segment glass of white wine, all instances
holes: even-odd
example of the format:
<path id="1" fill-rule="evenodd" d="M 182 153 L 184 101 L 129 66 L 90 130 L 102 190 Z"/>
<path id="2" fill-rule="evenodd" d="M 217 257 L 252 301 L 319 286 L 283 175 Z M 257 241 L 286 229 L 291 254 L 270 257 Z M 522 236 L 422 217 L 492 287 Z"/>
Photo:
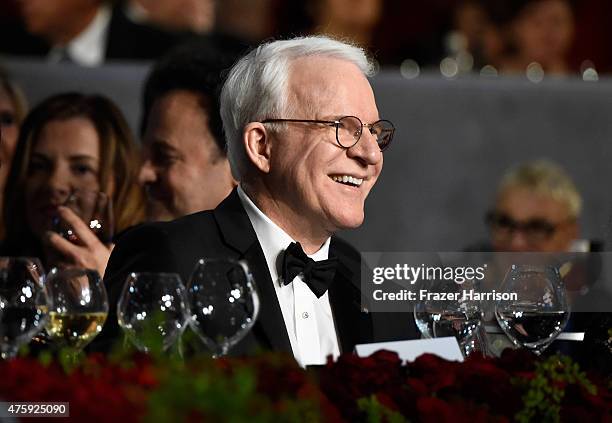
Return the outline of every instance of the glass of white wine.
<path id="1" fill-rule="evenodd" d="M 107 294 L 102 280 L 95 270 L 75 268 L 67 268 L 63 269 L 53 268 L 48 275 L 46 283 L 46 289 L 50 299 L 49 320 L 47 327 L 48 339 L 57 346 L 71 349 L 78 353 L 100 333 L 106 320 L 109 308 Z"/>
<path id="2" fill-rule="evenodd" d="M 0 314 L 0 356 L 4 359 L 9 359 L 15 357 L 19 348 L 30 341 L 34 335 L 42 330 L 46 323 L 48 307 L 48 299 L 44 286 L 44 271 L 38 259 L 22 257 L 0 257 L 0 295 L 4 298 L 2 310 Z"/>

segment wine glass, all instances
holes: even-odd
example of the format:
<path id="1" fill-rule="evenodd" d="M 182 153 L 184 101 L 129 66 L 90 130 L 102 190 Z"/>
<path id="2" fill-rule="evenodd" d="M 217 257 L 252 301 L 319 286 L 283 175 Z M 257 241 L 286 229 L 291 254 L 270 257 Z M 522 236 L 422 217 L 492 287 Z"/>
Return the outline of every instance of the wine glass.
<path id="1" fill-rule="evenodd" d="M 2 320 L 2 314 L 7 304 L 6 305 L 6 301 L 1 295 L 0 297 L 0 323 Z M 0 335 L 1 337 L 1 332 Z"/>
<path id="2" fill-rule="evenodd" d="M 198 261 L 192 274 L 187 289 L 187 298 L 189 303 L 190 315 L 189 324 L 202 340 L 209 350 L 213 352 L 213 357 L 218 357 L 226 355 L 229 349 L 241 340 L 248 332 L 255 322 L 259 311 L 259 298 L 255 284 L 246 262 L 229 259 L 204 259 Z"/>
<path id="3" fill-rule="evenodd" d="M 433 329 L 433 317 L 435 313 L 433 309 L 434 303 L 431 301 L 423 300 L 419 300 L 415 302 L 413 311 L 415 322 L 424 339 L 429 339 L 434 338 Z M 417 293 L 424 291 L 429 292 L 432 286 L 432 282 L 425 280 L 419 280 Z"/>
<path id="4" fill-rule="evenodd" d="M 118 304 L 118 322 L 132 343 L 140 350 L 146 352 L 154 352 L 168 351 L 177 341 L 186 326 L 187 313 L 187 306 L 185 298 L 185 289 L 179 275 L 174 273 L 131 273 L 128 277 Z"/>
<path id="5" fill-rule="evenodd" d="M 516 301 L 497 301 L 495 311 L 498 323 L 512 342 L 516 345 L 528 348 L 538 356 L 550 345 L 562 331 L 568 321 L 570 313 L 562 281 L 557 268 L 552 266 L 526 265 L 512 265 L 503 282 L 501 288 L 502 293 L 516 294 Z"/>
<path id="6" fill-rule="evenodd" d="M 454 336 L 458 343 L 465 358 L 476 351 L 487 354 L 482 309 L 480 302 L 469 297 L 464 293 L 479 292 L 478 283 L 471 279 L 460 284 L 452 280 L 438 280 L 431 283 L 428 293 L 432 295 L 423 303 L 424 312 L 429 314 L 428 330 L 431 330 L 430 337 L 445 337 Z"/>
<path id="7" fill-rule="evenodd" d="M 49 315 L 49 321 L 46 329 L 49 340 L 61 347 L 68 347 L 77 353 L 81 350 L 100 333 L 106 320 L 109 308 L 107 293 L 104 284 L 96 270 L 73 268 L 62 269 L 54 268 L 48 274 L 45 287 L 50 300 Z"/>
<path id="8" fill-rule="evenodd" d="M 103 243 L 107 243 L 111 242 L 114 232 L 114 224 L 112 200 L 110 196 L 101 191 L 84 189 L 74 189 L 68 196 L 66 200 L 62 205 L 69 208 L 83 220 Z M 68 240 L 74 241 L 76 236 L 72 228 L 57 215 L 52 221 L 52 229 Z"/>
<path id="9" fill-rule="evenodd" d="M 0 294 L 4 299 L 4 304 L 0 319 L 0 354 L 3 359 L 8 359 L 16 356 L 19 348 L 30 341 L 32 337 L 43 329 L 47 320 L 48 300 L 44 285 L 44 271 L 38 259 L 21 257 L 0 257 Z"/>

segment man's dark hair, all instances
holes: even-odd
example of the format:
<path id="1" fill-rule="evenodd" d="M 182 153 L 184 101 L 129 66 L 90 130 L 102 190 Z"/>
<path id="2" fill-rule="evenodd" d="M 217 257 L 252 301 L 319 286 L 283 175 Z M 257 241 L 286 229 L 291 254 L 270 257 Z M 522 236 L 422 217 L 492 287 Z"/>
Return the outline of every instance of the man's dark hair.
<path id="1" fill-rule="evenodd" d="M 201 96 L 201 106 L 208 116 L 208 126 L 221 152 L 225 156 L 226 146 L 223 134 L 222 123 L 219 111 L 219 96 L 226 73 L 240 55 L 240 49 L 235 46 L 227 46 L 215 39 L 203 38 L 174 48 L 156 63 L 150 73 L 145 84 L 143 99 L 143 113 L 141 123 L 141 136 L 145 132 L 151 110 L 155 101 L 173 90 L 185 90 Z"/>

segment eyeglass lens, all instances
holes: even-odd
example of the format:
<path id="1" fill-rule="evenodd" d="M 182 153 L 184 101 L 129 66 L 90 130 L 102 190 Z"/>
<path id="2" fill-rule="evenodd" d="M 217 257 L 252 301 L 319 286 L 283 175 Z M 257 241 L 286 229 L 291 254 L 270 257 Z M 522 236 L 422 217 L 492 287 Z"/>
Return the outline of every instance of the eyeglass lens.
<path id="1" fill-rule="evenodd" d="M 361 137 L 364 125 L 361 120 L 353 116 L 347 116 L 340 119 L 339 120 L 337 132 L 338 141 L 340 145 L 346 148 L 352 147 Z M 381 120 L 369 125 L 365 125 L 371 134 L 375 136 L 378 146 L 382 151 L 390 143 L 393 133 L 393 126 L 389 121 Z"/>
<path id="2" fill-rule="evenodd" d="M 534 241 L 541 241 L 550 238 L 557 228 L 557 226 L 543 219 L 533 219 L 523 222 L 519 222 L 502 213 L 494 213 L 488 216 L 488 221 L 494 231 L 501 236 L 511 236 L 515 231 L 520 231 L 528 238 Z"/>

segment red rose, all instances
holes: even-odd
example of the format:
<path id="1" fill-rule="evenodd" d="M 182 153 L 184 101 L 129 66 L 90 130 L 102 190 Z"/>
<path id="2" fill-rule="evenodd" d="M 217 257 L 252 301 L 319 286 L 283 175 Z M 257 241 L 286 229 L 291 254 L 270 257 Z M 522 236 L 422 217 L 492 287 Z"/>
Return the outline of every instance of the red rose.
<path id="1" fill-rule="evenodd" d="M 417 377 L 426 384 L 431 392 L 436 392 L 447 387 L 451 387 L 455 385 L 456 381 L 456 371 L 458 362 L 450 362 L 432 354 L 423 354 L 412 363 L 408 364 L 408 369 L 410 377 Z"/>
<path id="2" fill-rule="evenodd" d="M 467 400 L 471 400 L 477 403 L 486 404 L 497 413 L 511 417 L 521 409 L 522 405 L 522 394 L 511 384 L 511 375 L 504 370 L 496 366 L 492 360 L 475 357 L 469 357 L 463 364 L 457 368 L 457 376 L 456 393 Z"/>
<path id="3" fill-rule="evenodd" d="M 421 380 L 417 378 L 412 377 L 408 377 L 406 380 L 407 385 L 416 395 L 421 396 L 428 396 L 431 392 L 428 386 Z"/>
<path id="4" fill-rule="evenodd" d="M 442 400 L 434 397 L 422 397 L 417 399 L 418 420 L 424 423 L 432 422 L 433 423 L 457 421 L 458 416 L 455 413 L 451 406 Z"/>

